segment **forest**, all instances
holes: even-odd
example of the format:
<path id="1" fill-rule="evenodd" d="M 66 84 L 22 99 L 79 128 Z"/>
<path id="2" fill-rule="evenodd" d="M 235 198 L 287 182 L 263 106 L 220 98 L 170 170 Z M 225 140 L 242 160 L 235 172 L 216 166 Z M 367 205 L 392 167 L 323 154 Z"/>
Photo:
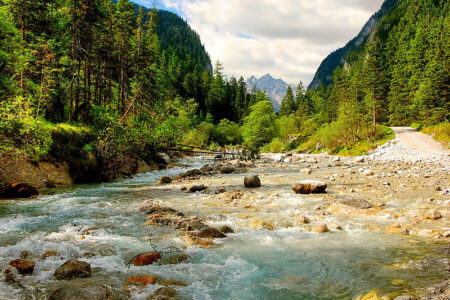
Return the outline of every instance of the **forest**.
<path id="1" fill-rule="evenodd" d="M 448 143 L 450 107 L 449 94 L 450 29 L 449 4 L 446 0 L 405 0 L 390 9 L 373 29 L 367 43 L 347 54 L 344 67 L 336 67 L 331 85 L 306 90 L 301 82 L 294 92 L 290 87 L 278 113 L 273 113 L 273 106 L 263 91 L 248 91 L 244 78 L 227 78 L 219 61 L 213 68 L 198 35 L 190 29 L 186 22 L 173 13 L 140 7 L 127 0 L 112 1 L 108 0 L 0 0 L 0 155 L 24 157 L 34 162 L 50 157 L 103 161 L 119 161 L 128 155 L 147 156 L 158 149 L 191 146 L 203 149 L 242 148 L 252 152 L 321 151 L 344 154 L 361 154 L 393 136 L 387 126 L 412 125 L 419 127 L 437 126 Z"/>

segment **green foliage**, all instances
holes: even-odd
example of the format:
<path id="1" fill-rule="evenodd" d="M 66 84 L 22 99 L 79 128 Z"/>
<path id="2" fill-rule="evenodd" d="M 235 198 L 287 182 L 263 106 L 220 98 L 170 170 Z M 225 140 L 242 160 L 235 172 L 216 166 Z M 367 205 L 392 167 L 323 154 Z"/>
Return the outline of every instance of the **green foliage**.
<path id="1" fill-rule="evenodd" d="M 448 149 L 450 149 L 450 122 L 442 122 L 442 123 L 424 128 L 422 131 L 423 132 L 427 134 L 432 135 L 434 139 L 440 142 Z"/>
<path id="2" fill-rule="evenodd" d="M 241 144 L 242 142 L 242 136 L 240 130 L 239 125 L 227 119 L 222 119 L 215 129 L 214 139 L 218 142 L 217 143 L 223 146 L 228 145 L 232 145 Z"/>
<path id="3" fill-rule="evenodd" d="M 261 147 L 260 151 L 264 153 L 281 153 L 287 149 L 287 145 L 279 138 L 274 138 L 270 143 L 266 144 Z"/>
<path id="4" fill-rule="evenodd" d="M 269 101 L 265 100 L 257 103 L 250 108 L 251 112 L 249 116 L 245 118 L 242 130 L 243 139 L 244 141 L 243 148 L 253 151 L 258 151 L 260 147 L 266 143 L 270 142 L 275 135 L 276 131 L 275 126 L 275 121 L 276 117 L 273 111 L 273 104 Z"/>

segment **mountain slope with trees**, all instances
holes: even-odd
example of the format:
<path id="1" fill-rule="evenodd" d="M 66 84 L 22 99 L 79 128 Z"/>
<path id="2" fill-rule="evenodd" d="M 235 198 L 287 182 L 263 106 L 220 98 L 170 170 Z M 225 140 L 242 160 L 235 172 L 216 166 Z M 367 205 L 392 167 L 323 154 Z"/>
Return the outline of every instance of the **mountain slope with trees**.
<path id="1" fill-rule="evenodd" d="M 331 84 L 334 71 L 338 66 L 343 67 L 345 62 L 348 58 L 349 54 L 360 51 L 365 47 L 370 35 L 378 26 L 381 20 L 390 10 L 398 5 L 403 0 L 385 0 L 379 11 L 374 14 L 365 24 L 359 34 L 344 46 L 344 47 L 337 50 L 328 55 L 323 61 L 319 67 L 313 79 L 308 88 L 309 89 L 317 89 L 322 84 L 326 87 Z"/>

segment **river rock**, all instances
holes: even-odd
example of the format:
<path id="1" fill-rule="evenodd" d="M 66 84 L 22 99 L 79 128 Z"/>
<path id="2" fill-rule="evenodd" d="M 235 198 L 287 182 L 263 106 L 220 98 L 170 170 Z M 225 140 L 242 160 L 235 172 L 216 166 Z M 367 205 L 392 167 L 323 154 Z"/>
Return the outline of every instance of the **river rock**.
<path id="1" fill-rule="evenodd" d="M 323 182 L 315 180 L 304 180 L 306 181 L 301 181 L 301 182 L 292 186 L 292 190 L 297 194 L 304 194 L 321 193 L 325 193 L 325 192 L 327 188 L 327 184 Z"/>
<path id="2" fill-rule="evenodd" d="M 222 166 L 221 168 L 220 166 L 219 172 L 223 174 L 230 174 L 234 172 L 235 172 L 236 169 L 232 166 Z"/>
<path id="3" fill-rule="evenodd" d="M 139 255 L 132 260 L 131 263 L 132 264 L 136 266 L 145 266 L 153 264 L 155 262 L 156 262 L 161 259 L 161 254 L 157 252 L 152 252 L 154 253 L 147 253 Z"/>
<path id="4" fill-rule="evenodd" d="M 365 160 L 365 158 L 361 156 L 360 157 L 356 157 L 354 160 L 355 163 L 363 163 Z"/>
<path id="5" fill-rule="evenodd" d="M 227 236 L 218 230 L 210 227 L 210 228 L 203 229 L 203 230 L 196 234 L 195 233 L 196 237 L 201 238 L 206 238 L 213 239 L 220 238 L 224 238 Z"/>
<path id="6" fill-rule="evenodd" d="M 432 287 L 428 288 L 427 293 L 424 297 L 421 298 L 424 300 L 439 300 L 450 299 L 450 280 L 446 280 L 448 281 L 443 282 Z"/>
<path id="7" fill-rule="evenodd" d="M 57 251 L 51 250 L 50 251 L 46 251 L 42 256 L 42 260 L 44 260 L 50 257 L 54 257 L 59 255 Z"/>
<path id="8" fill-rule="evenodd" d="M 370 176 L 374 175 L 374 172 L 372 170 L 368 169 L 366 170 L 364 170 L 361 174 L 365 176 Z"/>
<path id="9" fill-rule="evenodd" d="M 93 284 L 94 283 L 90 283 L 83 286 L 65 286 L 58 289 L 51 293 L 49 300 L 108 300 L 113 299 L 109 291 L 105 286 Z"/>
<path id="10" fill-rule="evenodd" d="M 172 162 L 168 154 L 166 153 L 161 152 L 157 154 L 158 156 L 158 160 L 162 161 L 163 162 L 167 165 L 171 163 Z"/>
<path id="11" fill-rule="evenodd" d="M 172 255 L 168 257 L 163 259 L 161 262 L 161 264 L 166 264 L 171 265 L 185 263 L 189 263 L 190 261 L 190 257 L 188 254 L 184 253 L 180 253 L 178 254 Z"/>
<path id="12" fill-rule="evenodd" d="M 190 193 L 194 193 L 206 190 L 208 188 L 203 185 L 196 185 L 189 188 L 188 192 Z"/>
<path id="13" fill-rule="evenodd" d="M 310 223 L 310 219 L 308 217 L 302 216 L 299 218 L 299 222 L 302 224 L 308 224 Z"/>
<path id="14" fill-rule="evenodd" d="M 285 156 L 281 154 L 275 154 L 273 155 L 272 155 L 270 159 L 274 161 L 275 162 L 282 162 L 285 158 Z"/>
<path id="15" fill-rule="evenodd" d="M 437 209 L 433 211 L 431 217 L 433 220 L 437 220 L 442 218 L 442 216 L 440 212 Z"/>
<path id="16" fill-rule="evenodd" d="M 340 203 L 348 206 L 360 209 L 369 209 L 373 207 L 373 205 L 368 201 L 363 199 L 353 198 L 347 198 L 339 200 Z"/>
<path id="17" fill-rule="evenodd" d="M 257 176 L 259 175 L 252 174 L 247 176 L 244 179 L 244 186 L 247 188 L 256 188 L 261 187 L 261 182 L 259 177 Z"/>
<path id="18" fill-rule="evenodd" d="M 224 234 L 227 234 L 234 233 L 234 231 L 231 227 L 224 225 L 226 226 L 223 226 L 218 230 Z"/>
<path id="19" fill-rule="evenodd" d="M 25 275 L 30 275 L 32 274 L 34 270 L 35 264 L 33 261 L 24 259 L 17 259 L 12 261 L 11 262 L 10 260 L 9 265 L 16 268 L 20 274 Z"/>
<path id="20" fill-rule="evenodd" d="M 2 196 L 5 198 L 28 198 L 39 195 L 38 189 L 29 184 L 25 183 L 12 183 L 5 186 L 3 191 L 1 192 L 0 197 Z"/>
<path id="21" fill-rule="evenodd" d="M 310 168 L 305 168 L 301 170 L 300 173 L 309 175 L 310 173 L 311 175 L 312 171 Z"/>
<path id="22" fill-rule="evenodd" d="M 168 300 L 177 299 L 177 296 L 178 294 L 176 290 L 172 288 L 168 287 L 164 287 L 157 290 L 146 299 L 149 300 Z"/>
<path id="23" fill-rule="evenodd" d="M 327 226 L 328 225 L 322 224 L 321 225 L 317 225 L 314 229 L 315 232 L 320 233 L 325 233 L 329 232 L 329 230 Z"/>
<path id="24" fill-rule="evenodd" d="M 90 277 L 91 275 L 91 267 L 89 263 L 77 260 L 68 260 L 55 271 L 54 276 L 59 280 L 77 278 L 81 278 Z"/>
<path id="25" fill-rule="evenodd" d="M 158 180 L 158 184 L 161 185 L 168 184 L 172 183 L 172 178 L 168 176 L 164 176 L 162 177 Z"/>

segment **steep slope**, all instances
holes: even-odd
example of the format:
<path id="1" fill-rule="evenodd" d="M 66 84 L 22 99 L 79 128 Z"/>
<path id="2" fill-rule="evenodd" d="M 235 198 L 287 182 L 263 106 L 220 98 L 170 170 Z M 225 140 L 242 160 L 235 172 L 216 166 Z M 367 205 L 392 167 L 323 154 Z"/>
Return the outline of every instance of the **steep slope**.
<path id="1" fill-rule="evenodd" d="M 286 94 L 286 91 L 289 85 L 281 79 L 277 79 L 273 78 L 270 74 L 267 74 L 258 79 L 254 75 L 247 79 L 247 85 L 248 91 L 252 91 L 254 87 L 261 91 L 266 91 L 271 101 L 274 105 L 275 111 L 279 110 L 281 103 Z"/>
<path id="2" fill-rule="evenodd" d="M 185 60 L 189 57 L 197 64 L 203 67 L 209 71 L 212 71 L 212 67 L 209 55 L 206 51 L 203 44 L 202 44 L 199 36 L 189 25 L 186 21 L 174 13 L 163 10 L 159 10 L 158 13 L 159 20 L 157 28 L 157 33 L 160 39 L 161 48 L 165 50 L 170 47 L 174 49 L 177 55 L 180 59 Z"/>
<path id="3" fill-rule="evenodd" d="M 399 4 L 403 0 L 385 0 L 379 11 L 372 16 L 364 26 L 358 35 L 343 47 L 329 54 L 321 64 L 316 72 L 313 80 L 307 89 L 317 89 L 323 83 L 325 87 L 332 83 L 332 78 L 334 70 L 339 66 L 343 66 L 349 53 L 363 49 L 371 33 L 377 28 L 380 21 L 390 10 Z"/>
<path id="4" fill-rule="evenodd" d="M 172 48 L 181 60 L 187 60 L 189 58 L 198 66 L 208 71 L 212 72 L 212 66 L 210 58 L 203 45 L 198 34 L 193 30 L 185 20 L 176 14 L 165 10 L 158 10 L 158 17 L 157 34 L 159 38 L 162 51 Z M 145 17 L 152 9 L 142 6 Z M 137 13 L 141 6 L 135 3 L 134 4 Z M 115 3 L 117 0 L 113 0 Z"/>

